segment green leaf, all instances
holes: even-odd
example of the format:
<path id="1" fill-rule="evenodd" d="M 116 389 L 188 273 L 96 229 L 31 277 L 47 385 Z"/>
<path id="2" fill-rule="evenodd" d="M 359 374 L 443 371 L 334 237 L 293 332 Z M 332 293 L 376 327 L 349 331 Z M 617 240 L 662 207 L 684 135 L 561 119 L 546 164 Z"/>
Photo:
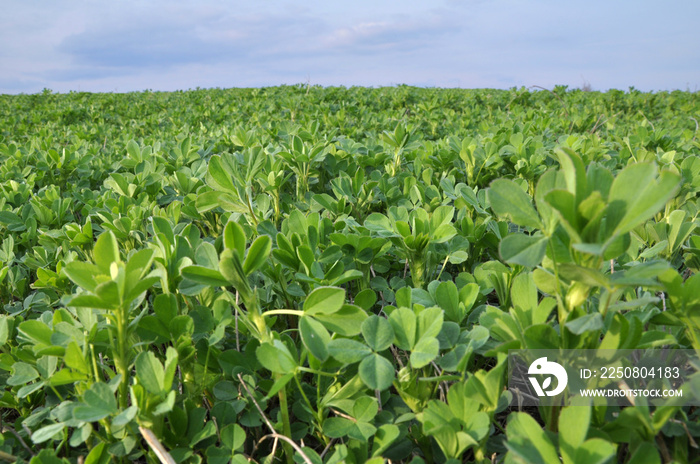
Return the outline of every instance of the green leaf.
<path id="1" fill-rule="evenodd" d="M 217 431 L 215 423 L 212 421 L 207 421 L 204 425 L 199 427 L 197 432 L 191 439 L 189 444 L 191 447 L 204 440 L 210 437 L 215 436 Z"/>
<path id="2" fill-rule="evenodd" d="M 136 358 L 135 363 L 136 375 L 141 385 L 149 392 L 155 394 L 159 394 L 164 393 L 165 388 L 164 385 L 164 368 L 153 352 L 147 351 L 139 354 Z"/>
<path id="3" fill-rule="evenodd" d="M 455 321 L 460 321 L 462 316 L 459 305 L 460 303 L 459 292 L 454 282 L 450 281 L 446 281 L 440 283 L 437 287 L 435 293 L 435 302 L 444 310 L 448 320 Z"/>
<path id="4" fill-rule="evenodd" d="M 435 231 L 441 226 L 446 225 L 451 223 L 454 215 L 454 207 L 447 205 L 443 205 L 438 207 L 432 212 L 430 220 L 430 230 Z"/>
<path id="5" fill-rule="evenodd" d="M 432 243 L 443 243 L 454 237 L 458 233 L 452 224 L 443 224 L 432 232 L 431 239 Z"/>
<path id="6" fill-rule="evenodd" d="M 413 349 L 410 356 L 411 367 L 418 369 L 424 367 L 436 358 L 439 353 L 439 343 L 437 339 L 433 337 L 423 337 L 418 342 Z"/>
<path id="7" fill-rule="evenodd" d="M 8 321 L 8 317 L 5 315 L 0 315 L 0 346 L 5 345 L 7 341 L 10 334 L 10 329 Z M 2 280 L 0 277 L 0 283 Z"/>
<path id="8" fill-rule="evenodd" d="M 236 424 L 229 424 L 222 429 L 220 434 L 221 436 L 221 444 L 228 449 L 233 451 L 237 451 L 241 449 L 244 444 L 246 439 L 246 435 L 244 429 L 240 425 Z"/>
<path id="9" fill-rule="evenodd" d="M 114 417 L 111 424 L 115 427 L 120 427 L 125 425 L 129 423 L 137 416 L 138 410 L 138 405 L 132 405 Z"/>
<path id="10" fill-rule="evenodd" d="M 328 346 L 331 340 L 329 333 L 321 323 L 308 316 L 304 316 L 300 318 L 299 327 L 302 341 L 311 354 L 321 361 L 326 361 L 329 355 Z"/>
<path id="11" fill-rule="evenodd" d="M 370 389 L 377 390 L 385 390 L 391 386 L 395 376 L 394 369 L 390 361 L 376 353 L 375 353 L 363 359 L 359 366 L 359 374 L 361 379 Z"/>
<path id="12" fill-rule="evenodd" d="M 106 443 L 102 442 L 92 448 L 90 452 L 85 459 L 84 464 L 107 464 L 111 461 L 111 456 L 106 447 Z"/>
<path id="13" fill-rule="evenodd" d="M 372 449 L 371 453 L 372 457 L 377 457 L 382 455 L 400 436 L 400 431 L 399 427 L 393 424 L 384 424 L 378 428 L 374 437 Z"/>
<path id="14" fill-rule="evenodd" d="M 363 396 L 355 400 L 352 411 L 352 415 L 357 421 L 368 422 L 372 421 L 378 412 L 378 404 L 375 398 L 367 396 Z"/>
<path id="15" fill-rule="evenodd" d="M 587 314 L 566 323 L 565 326 L 569 331 L 576 335 L 580 335 L 586 332 L 601 330 L 604 326 L 604 322 L 600 313 L 594 313 L 590 314 Z"/>
<path id="16" fill-rule="evenodd" d="M 608 278 L 599 271 L 595 269 L 584 267 L 569 263 L 561 263 L 559 266 L 559 274 L 566 279 L 581 283 L 593 287 L 601 286 L 599 287 L 609 288 L 610 284 Z"/>
<path id="17" fill-rule="evenodd" d="M 339 287 L 326 287 L 322 286 L 314 289 L 307 297 L 304 303 L 303 309 L 306 315 L 311 315 L 324 314 L 329 315 L 338 312 L 343 306 L 345 299 L 345 290 Z"/>
<path id="18" fill-rule="evenodd" d="M 232 455 L 231 451 L 224 448 L 217 447 L 216 445 L 211 445 L 207 447 L 205 454 L 206 456 L 205 462 L 208 464 L 231 464 L 232 460 Z"/>
<path id="19" fill-rule="evenodd" d="M 417 322 L 416 321 L 416 317 L 413 311 L 405 307 L 400 307 L 392 312 L 389 317 L 389 321 L 394 331 L 396 346 L 403 350 L 411 350 L 415 343 Z"/>
<path id="20" fill-rule="evenodd" d="M 507 432 L 508 440 L 505 445 L 509 450 L 509 455 L 516 457 L 523 462 L 530 464 L 557 464 L 560 462 L 558 454 L 555 447 L 546 435 L 542 428 L 528 413 L 521 412 L 511 414 L 507 427 Z"/>
<path id="21" fill-rule="evenodd" d="M 23 337 L 31 340 L 36 344 L 52 345 L 51 339 L 53 334 L 53 332 L 45 323 L 40 320 L 28 320 L 19 324 L 18 331 Z"/>
<path id="22" fill-rule="evenodd" d="M 458 251 L 451 252 L 448 259 L 451 264 L 460 264 L 464 262 L 468 259 L 469 255 L 466 251 L 462 250 L 456 250 Z"/>
<path id="23" fill-rule="evenodd" d="M 552 326 L 544 323 L 532 325 L 526 328 L 523 335 L 527 350 L 528 349 L 550 349 L 555 350 L 559 348 L 559 336 Z"/>
<path id="24" fill-rule="evenodd" d="M 246 235 L 241 225 L 234 221 L 229 221 L 224 230 L 224 246 L 228 249 L 232 249 L 237 253 L 240 260 L 242 261 L 244 257 L 246 246 Z"/>
<path id="25" fill-rule="evenodd" d="M 246 275 L 249 275 L 253 272 L 261 267 L 265 262 L 268 259 L 271 249 L 272 242 L 270 237 L 266 235 L 261 235 L 251 244 L 244 262 L 243 263 L 243 270 Z"/>
<path id="26" fill-rule="evenodd" d="M 12 212 L 8 211 L 0 211 L 0 224 L 10 225 L 11 224 L 23 224 L 24 221 L 16 214 Z"/>
<path id="27" fill-rule="evenodd" d="M 367 288 L 356 294 L 353 303 L 367 311 L 369 311 L 376 302 L 377 300 L 377 296 L 375 292 L 371 288 Z"/>
<path id="28" fill-rule="evenodd" d="M 72 384 L 79 381 L 87 379 L 86 374 L 73 371 L 69 369 L 61 369 L 53 374 L 48 380 L 47 383 L 50 386 L 58 386 Z"/>
<path id="29" fill-rule="evenodd" d="M 52 438 L 65 428 L 65 424 L 61 423 L 56 423 L 41 428 L 34 432 L 31 436 L 32 441 L 36 444 L 42 443 Z"/>
<path id="30" fill-rule="evenodd" d="M 392 228 L 391 223 L 387 217 L 382 214 L 374 212 L 370 214 L 367 218 L 364 223 L 364 227 L 371 231 L 376 232 L 381 236 L 386 237 L 395 235 Z"/>
<path id="31" fill-rule="evenodd" d="M 191 265 L 183 268 L 181 272 L 182 276 L 199 284 L 217 287 L 225 287 L 229 285 L 229 281 L 223 277 L 223 275 L 217 270 L 195 265 Z"/>
<path id="32" fill-rule="evenodd" d="M 443 323 L 444 313 L 439 307 L 430 307 L 432 308 L 427 308 L 420 312 L 417 319 L 417 336 L 419 339 L 425 337 L 437 337 L 441 330 Z"/>
<path id="33" fill-rule="evenodd" d="M 646 163 L 636 163 L 628 166 L 617 175 L 610 189 L 609 202 L 612 206 L 617 202 L 621 202 L 624 206 L 622 210 L 615 208 L 615 212 L 625 212 L 621 218 L 618 213 L 616 218 L 610 217 L 610 222 L 615 228 L 612 236 L 628 232 L 650 218 L 666 204 L 680 188 L 680 176 L 669 171 L 662 171 L 657 177 L 657 169 L 655 165 Z"/>
<path id="34" fill-rule="evenodd" d="M 361 328 L 363 336 L 368 345 L 375 351 L 382 351 L 386 349 L 392 344 L 394 337 L 394 332 L 391 325 L 387 319 L 376 315 L 370 315 L 363 323 Z"/>
<path id="35" fill-rule="evenodd" d="M 110 275 L 110 269 L 112 262 L 120 262 L 118 244 L 116 237 L 112 231 L 106 231 L 100 235 L 95 244 L 93 250 L 93 255 L 95 262 L 102 274 Z"/>
<path id="36" fill-rule="evenodd" d="M 221 275 L 243 295 L 250 296 L 251 290 L 240 259 L 234 250 L 230 249 L 225 249 L 220 256 L 219 268 Z"/>
<path id="37" fill-rule="evenodd" d="M 222 204 L 222 197 L 232 197 L 227 194 L 220 191 L 210 190 L 212 191 L 206 191 L 198 194 L 195 201 L 195 206 L 198 213 L 204 213 L 221 206 Z"/>
<path id="38" fill-rule="evenodd" d="M 128 292 L 125 297 L 125 301 L 130 302 L 134 300 L 149 289 L 155 284 L 161 280 L 160 276 L 155 271 L 153 274 L 138 281 L 130 283 L 130 286 L 127 288 Z"/>
<path id="39" fill-rule="evenodd" d="M 33 380 L 39 378 L 39 374 L 36 369 L 29 364 L 22 362 L 17 362 L 12 365 L 12 369 L 13 375 L 6 380 L 7 385 L 14 386 L 24 385 Z"/>
<path id="40" fill-rule="evenodd" d="M 256 357 L 262 366 L 274 373 L 286 374 L 296 370 L 297 364 L 289 351 L 283 343 L 275 339 L 274 344 L 266 343 L 261 344 L 256 350 Z"/>
<path id="41" fill-rule="evenodd" d="M 354 423 L 348 419 L 340 417 L 331 417 L 324 420 L 323 425 L 323 432 L 327 437 L 332 438 L 341 438 L 347 435 L 351 431 L 354 426 Z"/>
<path id="42" fill-rule="evenodd" d="M 286 384 L 294 378 L 296 372 L 290 372 L 277 378 L 272 386 L 266 395 L 266 399 L 270 399 L 286 386 Z M 237 390 L 234 388 L 231 392 L 231 399 L 235 398 L 237 395 Z M 236 395 L 232 395 L 235 393 Z M 230 385 L 233 386 L 233 384 Z"/>
<path id="43" fill-rule="evenodd" d="M 210 158 L 207 171 L 207 184 L 216 190 L 234 194 L 237 194 L 237 190 L 230 171 L 226 165 L 222 161 L 221 156 L 215 155 Z"/>
<path id="44" fill-rule="evenodd" d="M 604 439 L 600 438 L 593 438 L 583 443 L 580 448 L 576 449 L 575 459 L 570 462 L 577 464 L 604 464 L 609 463 L 614 456 L 616 451 L 616 446 Z"/>
<path id="45" fill-rule="evenodd" d="M 584 442 L 586 438 L 591 418 L 591 406 L 577 406 L 564 407 L 559 416 L 559 444 L 562 451 L 572 462 L 576 451 Z"/>
<path id="46" fill-rule="evenodd" d="M 576 198 L 576 202 L 579 203 L 583 200 L 587 187 L 587 180 L 585 166 L 579 155 L 568 147 L 561 147 L 554 150 L 557 156 L 558 156 L 562 172 L 563 172 L 568 191 Z"/>
<path id="47" fill-rule="evenodd" d="M 63 271 L 70 280 L 82 288 L 94 293 L 97 284 L 95 277 L 102 273 L 100 268 L 93 264 L 77 261 L 72 261 L 63 268 Z"/>
<path id="48" fill-rule="evenodd" d="M 328 350 L 330 355 L 342 363 L 349 365 L 360 361 L 372 353 L 371 349 L 362 343 L 354 340 L 343 338 L 338 338 L 330 341 L 328 345 Z"/>
<path id="49" fill-rule="evenodd" d="M 532 204 L 530 197 L 519 186 L 509 179 L 498 179 L 491 183 L 490 187 L 487 192 L 488 199 L 494 212 L 501 217 L 507 217 L 514 223 L 523 227 L 542 228 L 540 219 Z"/>
<path id="50" fill-rule="evenodd" d="M 90 387 L 83 395 L 83 404 L 75 407 L 73 410 L 73 415 L 75 419 L 85 422 L 95 422 L 118 412 L 117 404 L 115 396 L 110 387 L 106 384 L 102 382 L 97 382 Z"/>
<path id="51" fill-rule="evenodd" d="M 315 313 L 314 318 L 323 324 L 329 331 L 345 336 L 353 336 L 360 333 L 362 324 L 367 318 L 367 313 L 361 308 L 355 305 L 344 304 L 340 310 L 332 314 Z"/>
<path id="52" fill-rule="evenodd" d="M 541 262 L 545 255 L 547 243 L 547 238 L 543 236 L 530 236 L 523 234 L 510 234 L 501 241 L 499 247 L 500 254 L 503 260 L 510 264 L 517 264 L 528 267 L 537 267 Z"/>
<path id="53" fill-rule="evenodd" d="M 662 464 L 659 452 L 654 445 L 648 442 L 642 442 L 632 454 L 627 464 Z"/>
<path id="54" fill-rule="evenodd" d="M 547 193 L 544 197 L 545 201 L 557 214 L 562 224 L 571 237 L 573 241 L 577 242 L 581 241 L 578 217 L 576 205 L 576 199 L 574 193 L 567 190 L 554 189 Z"/>

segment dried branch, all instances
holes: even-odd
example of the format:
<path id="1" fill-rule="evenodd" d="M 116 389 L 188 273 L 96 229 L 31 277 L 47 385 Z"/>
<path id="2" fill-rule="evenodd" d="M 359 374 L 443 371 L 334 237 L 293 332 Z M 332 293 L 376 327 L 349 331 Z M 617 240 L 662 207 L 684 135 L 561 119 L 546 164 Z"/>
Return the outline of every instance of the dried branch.
<path id="1" fill-rule="evenodd" d="M 10 432 L 19 442 L 31 456 L 37 456 L 18 433 L 17 431 L 12 428 L 8 427 L 3 427 L 2 429 L 2 433 Z M 31 430 L 29 434 L 31 437 Z"/>
<path id="2" fill-rule="evenodd" d="M 298 445 L 292 440 L 288 437 L 277 433 L 274 433 L 263 436 L 259 442 L 260 443 L 266 439 L 271 438 L 278 440 L 282 440 L 286 442 L 291 445 L 304 460 L 308 464 L 314 464 L 311 460 L 305 453 L 299 445 Z"/>
<path id="3" fill-rule="evenodd" d="M 139 426 L 139 430 L 151 449 L 152 449 L 162 464 L 177 464 L 176 462 L 164 447 L 152 431 L 149 429 Z"/>
<path id="4" fill-rule="evenodd" d="M 276 431 L 258 403 L 255 399 L 252 393 L 243 379 L 240 373 L 238 373 L 237 376 L 239 380 L 254 404 L 256 408 L 260 414 L 263 420 L 272 433 L 274 434 L 278 433 Z"/>

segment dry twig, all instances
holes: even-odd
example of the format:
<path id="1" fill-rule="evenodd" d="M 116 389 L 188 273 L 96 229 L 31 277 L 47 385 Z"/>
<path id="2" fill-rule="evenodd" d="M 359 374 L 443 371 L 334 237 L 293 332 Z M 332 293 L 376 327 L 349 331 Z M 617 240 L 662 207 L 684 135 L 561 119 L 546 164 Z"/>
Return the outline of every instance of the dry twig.
<path id="1" fill-rule="evenodd" d="M 160 442 L 153 432 L 149 429 L 139 426 L 139 430 L 151 449 L 152 449 L 162 464 L 177 464 L 176 462 Z"/>
<path id="2" fill-rule="evenodd" d="M 290 438 L 277 433 L 269 420 L 266 416 L 242 377 L 240 373 L 237 376 L 243 387 L 261 416 L 266 425 L 272 433 L 265 436 L 257 443 L 259 444 L 267 438 L 273 438 L 285 441 L 293 447 L 301 456 L 307 464 L 313 464 L 313 463 L 300 447 Z"/>

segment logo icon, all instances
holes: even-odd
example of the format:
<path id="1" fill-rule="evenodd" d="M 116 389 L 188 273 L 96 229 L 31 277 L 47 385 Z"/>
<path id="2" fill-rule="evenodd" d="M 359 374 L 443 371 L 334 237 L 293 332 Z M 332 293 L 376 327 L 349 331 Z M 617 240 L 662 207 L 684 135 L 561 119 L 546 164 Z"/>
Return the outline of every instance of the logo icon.
<path id="1" fill-rule="evenodd" d="M 542 357 L 537 359 L 529 366 L 528 373 L 530 375 L 529 379 L 535 390 L 538 396 L 555 396 L 564 391 L 568 381 L 568 376 L 565 369 L 559 363 L 547 361 L 547 357 Z M 547 376 L 541 385 L 533 375 L 545 375 Z M 551 385 L 553 376 L 557 379 L 557 384 L 555 389 L 547 390 Z"/>

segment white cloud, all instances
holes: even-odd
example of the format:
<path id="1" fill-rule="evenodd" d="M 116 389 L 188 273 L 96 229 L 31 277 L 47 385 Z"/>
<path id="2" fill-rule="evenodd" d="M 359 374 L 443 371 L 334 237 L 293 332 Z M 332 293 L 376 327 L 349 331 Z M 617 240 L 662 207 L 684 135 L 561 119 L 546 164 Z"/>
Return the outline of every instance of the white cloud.
<path id="1" fill-rule="evenodd" d="M 327 85 L 385 85 L 395 83 L 442 86 L 497 87 L 564 84 L 576 87 L 586 79 L 596 88 L 683 89 L 700 85 L 700 50 L 695 45 L 700 37 L 693 20 L 700 15 L 700 1 L 684 0 L 662 9 L 627 0 L 611 3 L 600 0 L 574 4 L 552 0 L 492 0 L 444 1 L 438 6 L 426 7 L 424 1 L 361 0 L 351 3 L 310 1 L 300 6 L 281 1 L 221 3 L 213 0 L 172 2 L 162 0 L 105 2 L 60 0 L 37 8 L 28 2 L 5 5 L 0 22 L 0 92 L 37 92 L 46 87 L 56 90 L 126 90 L 269 85 L 307 81 Z"/>

